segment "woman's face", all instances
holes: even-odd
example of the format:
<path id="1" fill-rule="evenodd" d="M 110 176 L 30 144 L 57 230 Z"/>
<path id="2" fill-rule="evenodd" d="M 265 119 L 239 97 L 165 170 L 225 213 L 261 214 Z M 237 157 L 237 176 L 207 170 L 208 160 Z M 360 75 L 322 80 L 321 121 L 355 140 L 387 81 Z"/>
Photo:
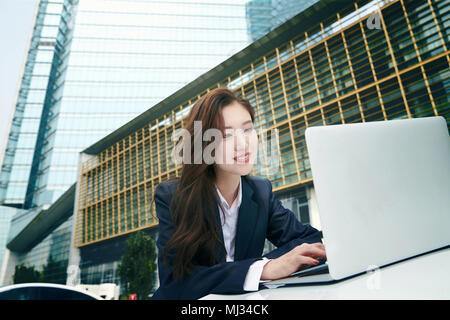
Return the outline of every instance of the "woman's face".
<path id="1" fill-rule="evenodd" d="M 258 148 L 258 138 L 252 122 L 250 114 L 244 106 L 236 101 L 222 108 L 222 113 L 225 129 L 222 140 L 218 145 L 215 152 L 216 167 L 223 172 L 239 175 L 246 175 L 250 173 L 256 160 Z"/>

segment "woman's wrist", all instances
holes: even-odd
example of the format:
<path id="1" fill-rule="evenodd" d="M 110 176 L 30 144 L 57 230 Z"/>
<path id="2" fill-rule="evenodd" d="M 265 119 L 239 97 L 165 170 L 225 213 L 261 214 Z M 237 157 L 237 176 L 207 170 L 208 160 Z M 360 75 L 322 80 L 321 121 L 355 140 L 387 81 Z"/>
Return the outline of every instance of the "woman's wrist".
<path id="1" fill-rule="evenodd" d="M 261 280 L 274 280 L 273 274 L 274 272 L 274 268 L 276 264 L 275 260 L 277 260 L 278 259 L 273 259 L 271 260 L 265 264 L 263 270 L 261 274 Z"/>

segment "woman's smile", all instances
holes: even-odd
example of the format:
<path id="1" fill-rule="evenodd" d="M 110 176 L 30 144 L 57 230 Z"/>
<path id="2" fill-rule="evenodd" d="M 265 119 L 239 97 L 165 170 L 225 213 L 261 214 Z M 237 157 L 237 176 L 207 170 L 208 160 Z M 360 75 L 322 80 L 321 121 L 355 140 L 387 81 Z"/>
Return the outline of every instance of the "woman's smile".
<path id="1" fill-rule="evenodd" d="M 250 158 L 250 153 L 248 152 L 242 155 L 238 156 L 237 156 L 233 158 L 235 161 L 235 162 L 240 163 L 248 163 Z"/>

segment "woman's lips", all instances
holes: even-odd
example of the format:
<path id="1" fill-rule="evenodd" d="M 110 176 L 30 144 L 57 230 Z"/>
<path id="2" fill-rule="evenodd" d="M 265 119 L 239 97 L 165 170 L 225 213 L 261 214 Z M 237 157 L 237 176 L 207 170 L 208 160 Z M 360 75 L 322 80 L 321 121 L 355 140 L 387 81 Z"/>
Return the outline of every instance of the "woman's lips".
<path id="1" fill-rule="evenodd" d="M 248 163 L 249 161 L 250 152 L 249 154 L 248 152 L 243 155 L 238 156 L 234 157 L 234 160 L 239 163 Z"/>

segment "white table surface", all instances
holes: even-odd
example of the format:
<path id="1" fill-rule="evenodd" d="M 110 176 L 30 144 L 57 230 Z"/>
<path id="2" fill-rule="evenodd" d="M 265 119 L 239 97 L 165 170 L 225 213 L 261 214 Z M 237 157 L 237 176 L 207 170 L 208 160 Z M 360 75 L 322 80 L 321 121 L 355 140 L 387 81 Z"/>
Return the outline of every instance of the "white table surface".
<path id="1" fill-rule="evenodd" d="M 304 300 L 327 299 L 355 299 L 359 300 L 370 299 L 450 299 L 450 247 L 397 263 L 386 267 L 332 284 L 324 285 L 313 285 L 289 287 L 280 287 L 272 289 L 264 289 L 254 292 L 236 295 L 219 295 L 213 294 L 203 297 L 202 300 L 256 300 L 260 299 L 271 300 Z"/>

